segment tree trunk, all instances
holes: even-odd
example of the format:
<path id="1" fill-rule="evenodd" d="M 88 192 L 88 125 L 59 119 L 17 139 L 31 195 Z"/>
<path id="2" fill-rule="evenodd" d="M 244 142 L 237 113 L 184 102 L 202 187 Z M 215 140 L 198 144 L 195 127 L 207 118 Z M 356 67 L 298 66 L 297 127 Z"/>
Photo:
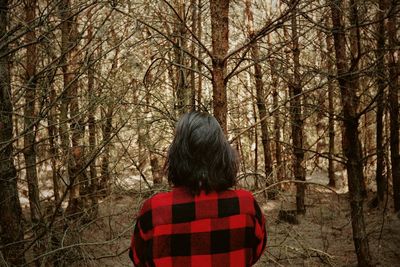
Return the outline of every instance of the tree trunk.
<path id="1" fill-rule="evenodd" d="M 37 57 L 36 45 L 32 44 L 27 47 L 26 52 L 26 59 L 25 94 L 24 119 L 24 130 L 26 133 L 24 136 L 24 148 L 23 152 L 25 160 L 26 170 L 26 175 L 28 186 L 31 217 L 32 223 L 35 224 L 39 223 L 41 216 L 41 210 L 39 198 L 39 192 L 36 165 L 36 125 L 34 124 L 35 118 L 35 105 L 37 81 L 36 74 L 36 66 L 38 62 Z M 35 17 L 36 1 L 32 0 L 25 3 L 25 19 L 26 25 L 30 25 L 34 21 Z M 31 29 L 26 35 L 26 43 L 34 42 L 36 38 L 34 29 Z"/>
<path id="2" fill-rule="evenodd" d="M 378 23 L 376 31 L 377 40 L 376 41 L 376 72 L 377 94 L 376 129 L 376 174 L 377 194 L 377 198 L 378 202 L 383 202 L 385 193 L 387 180 L 384 172 L 385 165 L 384 164 L 383 124 L 384 104 L 384 99 L 386 83 L 385 70 L 384 56 L 385 52 L 385 31 L 384 18 L 386 10 L 386 0 L 379 0 L 379 9 L 377 12 L 377 19 Z"/>
<path id="3" fill-rule="evenodd" d="M 102 195 L 106 196 L 110 194 L 111 190 L 111 179 L 109 167 L 110 159 L 110 145 L 106 144 L 104 148 L 103 153 L 101 164 L 101 178 L 98 185 L 102 192 Z M 102 128 L 103 142 L 108 143 L 111 136 L 112 126 L 112 118 L 114 111 L 111 106 L 107 107 L 107 111 L 103 112 L 102 116 L 102 120 L 104 124 Z"/>
<path id="4" fill-rule="evenodd" d="M 199 73 L 198 78 L 197 97 L 197 104 L 198 110 L 201 110 L 202 102 L 202 82 L 203 78 L 200 74 L 202 71 L 202 63 L 199 61 L 197 61 L 197 69 Z M 197 6 L 198 10 L 197 15 L 197 37 L 201 42 L 202 36 L 202 11 L 201 7 L 203 6 L 202 1 L 203 0 L 198 0 Z M 201 49 L 198 49 L 198 55 L 197 55 L 200 60 L 203 58 L 203 54 Z"/>
<path id="5" fill-rule="evenodd" d="M 70 176 L 70 168 L 72 165 L 72 156 L 70 152 L 70 144 L 69 121 L 68 114 L 70 102 L 70 68 L 68 65 L 68 57 L 73 45 L 70 41 L 71 35 L 70 37 L 71 24 L 72 22 L 69 13 L 70 4 L 70 0 L 61 0 L 58 4 L 61 22 L 60 26 L 61 30 L 61 51 L 60 64 L 62 69 L 63 77 L 63 89 L 61 93 L 60 99 L 59 116 L 59 134 L 61 143 L 63 166 L 65 166 L 67 169 L 66 175 L 68 176 L 69 184 L 71 185 L 75 182 L 74 179 L 76 178 Z"/>
<path id="6" fill-rule="evenodd" d="M 24 248 L 24 243 L 22 242 L 24 238 L 24 234 L 22 222 L 22 215 L 18 192 L 16 171 L 13 160 L 13 122 L 12 118 L 13 110 L 11 96 L 10 71 L 9 69 L 10 63 L 8 52 L 8 39 L 4 37 L 7 36 L 8 18 L 8 0 L 0 0 L 0 36 L 3 37 L 0 42 L 0 225 L 1 229 L 0 234 L 0 238 L 2 248 L 1 251 L 3 257 L 7 264 L 11 266 L 23 265 L 26 262 L 23 254 Z"/>
<path id="7" fill-rule="evenodd" d="M 292 140 L 294 160 L 293 165 L 295 179 L 299 181 L 305 181 L 304 157 L 303 144 L 303 134 L 302 103 L 302 89 L 300 73 L 300 60 L 299 39 L 297 25 L 297 13 L 294 9 L 291 20 L 292 30 L 292 36 L 293 70 L 293 75 L 292 80 L 289 84 L 290 96 L 291 97 L 290 104 L 290 108 L 292 124 Z M 298 183 L 296 186 L 297 190 L 296 195 L 296 205 L 298 213 L 303 214 L 306 212 L 305 203 L 305 184 Z"/>
<path id="8" fill-rule="evenodd" d="M 177 7 L 177 11 L 179 15 L 179 18 L 176 18 L 176 25 L 175 34 L 177 37 L 177 44 L 174 49 L 175 55 L 175 60 L 177 65 L 176 78 L 176 104 L 175 106 L 179 116 L 183 115 L 185 113 L 190 110 L 190 92 L 187 79 L 187 70 L 185 69 L 186 63 L 186 58 L 184 50 L 186 50 L 187 43 L 186 41 L 187 37 L 185 23 L 186 25 L 185 2 L 181 0 L 176 1 Z"/>
<path id="9" fill-rule="evenodd" d="M 43 220 L 41 205 L 40 204 L 38 180 L 36 166 L 37 151 L 36 144 L 36 127 L 35 123 L 36 117 L 35 113 L 36 93 L 37 86 L 36 67 L 38 61 L 36 48 L 36 44 L 30 44 L 26 50 L 26 64 L 25 68 L 26 72 L 25 81 L 25 95 L 24 118 L 24 131 L 26 132 L 24 136 L 24 148 L 23 152 L 25 161 L 26 171 L 26 177 L 28 186 L 30 210 L 30 215 L 33 226 L 34 235 L 39 236 L 42 230 Z M 36 16 L 36 0 L 25 1 L 25 21 L 26 25 L 31 25 Z M 34 43 L 36 39 L 34 26 L 26 35 L 26 43 Z M 44 248 L 40 243 L 39 239 L 34 246 L 34 252 L 35 258 L 44 252 Z M 40 259 L 34 263 L 37 266 L 41 266 Z"/>
<path id="10" fill-rule="evenodd" d="M 273 113 L 274 143 L 275 146 L 274 149 L 276 175 L 278 181 L 285 179 L 284 174 L 282 163 L 282 151 L 280 142 L 281 136 L 281 126 L 279 110 L 279 102 L 278 81 L 278 76 L 275 67 L 275 63 L 272 59 L 270 62 L 271 70 L 272 87 L 273 107 L 274 113 Z M 268 41 L 268 46 L 271 47 L 270 40 Z"/>
<path id="11" fill-rule="evenodd" d="M 350 97 L 355 100 L 352 102 L 354 110 L 354 118 L 357 118 L 358 98 L 357 93 L 360 89 L 359 68 L 360 57 L 362 52 L 361 49 L 361 40 L 359 23 L 358 14 L 358 6 L 356 0 L 350 0 L 349 4 L 350 8 L 349 20 L 351 25 L 350 28 L 349 42 L 350 44 L 350 55 L 351 55 L 349 68 L 348 74 L 350 75 L 348 81 L 348 87 L 351 92 L 352 96 Z M 367 194 L 366 189 L 366 185 L 364 175 L 360 176 L 361 182 L 361 191 L 364 198 Z M 357 146 L 360 151 L 360 160 L 361 170 L 363 170 L 363 165 L 362 158 L 363 158 L 361 142 L 358 141 Z M 357 136 L 358 134 L 358 125 L 357 127 Z M 357 138 L 359 140 L 358 135 Z"/>
<path id="12" fill-rule="evenodd" d="M 350 71 L 349 64 L 346 54 L 345 37 L 344 26 L 342 22 L 342 11 L 343 9 L 342 0 L 335 0 L 330 3 L 332 17 L 333 33 L 335 50 L 337 73 L 337 77 L 341 94 L 342 105 L 343 109 L 344 127 L 344 132 L 342 136 L 342 145 L 346 159 L 346 165 L 349 189 L 349 198 L 351 210 L 352 227 L 353 233 L 353 238 L 359 266 L 371 266 L 371 260 L 365 226 L 363 208 L 363 188 L 362 184 L 364 179 L 363 174 L 363 170 L 361 150 L 361 145 L 358 134 L 358 116 L 357 112 L 358 102 L 356 95 L 356 88 L 351 88 L 355 84 L 349 80 L 352 77 L 347 73 Z"/>
<path id="13" fill-rule="evenodd" d="M 328 166 L 328 177 L 329 181 L 328 185 L 332 187 L 336 187 L 335 170 L 333 157 L 335 153 L 335 121 L 334 116 L 335 112 L 334 103 L 334 89 L 332 77 L 328 77 L 328 114 L 328 133 L 329 137 Z M 326 39 L 327 51 L 328 55 L 333 55 L 333 41 L 331 36 L 327 34 Z M 329 74 L 333 73 L 333 64 L 331 59 L 327 57 L 326 62 L 327 69 Z"/>
<path id="14" fill-rule="evenodd" d="M 213 96 L 213 108 L 215 117 L 220 124 L 224 132 L 227 133 L 227 103 L 226 80 L 225 82 L 227 63 L 226 57 L 229 47 L 229 10 L 230 0 L 210 0 L 211 20 L 212 55 L 212 67 L 213 65 L 212 74 Z"/>
<path id="15" fill-rule="evenodd" d="M 90 198 L 92 202 L 91 205 L 94 210 L 97 214 L 98 203 L 97 194 L 97 175 L 96 158 L 91 158 L 95 156 L 96 148 L 96 120 L 95 115 L 97 108 L 96 94 L 94 86 L 94 62 L 93 58 L 94 50 L 88 60 L 88 73 L 87 71 L 88 79 L 88 95 L 89 99 L 88 118 L 89 144 L 89 152 L 91 163 L 90 161 L 89 168 L 90 168 L 89 187 L 88 193 L 90 194 Z M 93 27 L 91 23 L 88 27 L 88 43 L 92 42 L 93 36 Z M 91 14 L 89 11 L 88 18 L 90 20 Z"/>
<path id="16" fill-rule="evenodd" d="M 192 56 L 190 59 L 190 66 L 192 70 L 190 73 L 190 96 L 189 109 L 190 111 L 194 111 L 196 106 L 196 71 L 192 71 L 196 69 L 196 61 L 195 57 Z M 192 33 L 197 34 L 198 21 L 197 23 L 199 9 L 197 4 L 197 0 L 191 0 L 190 3 L 191 10 L 192 16 L 192 24 L 191 29 Z M 195 40 L 192 40 L 191 47 L 191 53 L 192 55 L 196 55 L 196 45 Z"/>
<path id="17" fill-rule="evenodd" d="M 259 62 L 260 60 L 260 50 L 258 44 L 253 44 L 251 47 L 251 52 L 254 63 L 254 71 L 256 94 L 256 98 L 259 118 L 263 120 L 260 125 L 261 127 L 261 138 L 263 147 L 264 157 L 264 166 L 266 181 L 266 186 L 269 186 L 273 181 L 271 180 L 272 176 L 272 161 L 270 143 L 270 139 L 268 131 L 268 122 L 265 118 L 267 117 L 267 110 L 265 102 L 265 96 L 263 80 L 263 76 L 261 66 Z M 251 39 L 254 35 L 253 14 L 251 4 L 251 0 L 246 0 L 246 13 L 248 21 L 248 34 Z"/>
<path id="18" fill-rule="evenodd" d="M 55 90 L 49 77 L 45 77 L 46 81 L 44 86 L 50 89 L 49 94 L 49 102 L 51 106 L 49 113 L 47 117 L 47 122 L 48 126 L 47 129 L 49 140 L 49 153 L 51 158 L 52 176 L 54 196 L 55 203 L 59 203 L 60 199 L 60 188 L 59 179 L 57 171 L 57 155 L 58 155 L 57 151 L 56 142 L 57 138 L 56 119 L 55 100 L 56 94 Z"/>
<path id="19" fill-rule="evenodd" d="M 388 28 L 388 37 L 389 55 L 388 59 L 389 75 L 389 87 L 388 100 L 390 119 L 390 154 L 392 174 L 394 207 L 395 211 L 400 211 L 400 163 L 399 140 L 399 80 L 399 69 L 400 69 L 398 56 L 399 54 L 397 35 L 397 21 L 396 17 L 398 14 L 398 4 L 396 1 L 392 1 L 392 6 L 389 8 L 393 11 L 389 17 L 387 26 Z"/>

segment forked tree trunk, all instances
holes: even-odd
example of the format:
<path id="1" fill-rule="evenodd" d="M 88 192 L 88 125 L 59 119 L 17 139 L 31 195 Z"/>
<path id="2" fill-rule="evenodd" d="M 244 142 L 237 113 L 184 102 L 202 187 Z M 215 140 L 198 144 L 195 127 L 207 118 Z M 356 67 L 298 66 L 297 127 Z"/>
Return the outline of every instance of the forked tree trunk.
<path id="1" fill-rule="evenodd" d="M 213 96 L 213 109 L 215 117 L 220 124 L 225 133 L 227 132 L 227 100 L 226 83 L 225 79 L 226 75 L 227 61 L 226 57 L 229 47 L 229 10 L 230 0 L 210 0 L 211 22 L 212 53 L 212 67 L 213 65 L 212 74 Z"/>
<path id="2" fill-rule="evenodd" d="M 354 85 L 348 72 L 351 71 L 349 66 L 350 64 L 346 54 L 346 44 L 344 26 L 342 21 L 343 13 L 343 7 L 342 0 L 333 0 L 330 4 L 332 16 L 333 33 L 335 50 L 337 73 L 337 77 L 341 94 L 341 98 L 343 110 L 344 130 L 342 137 L 342 146 L 346 160 L 346 165 L 349 189 L 349 201 L 350 201 L 353 238 L 359 266 L 371 266 L 371 260 L 365 226 L 363 208 L 363 170 L 361 146 L 358 134 L 358 113 L 357 115 L 358 100 L 356 96 L 356 88 L 352 88 Z M 352 35 L 351 38 L 358 38 Z"/>
<path id="3" fill-rule="evenodd" d="M 13 109 L 11 95 L 10 72 L 9 68 L 10 64 L 8 44 L 8 38 L 4 38 L 7 34 L 9 5 L 7 0 L 0 0 L 0 36 L 4 37 L 0 41 L 0 225 L 1 229 L 0 233 L 1 251 L 3 257 L 7 264 L 11 266 L 17 266 L 22 265 L 26 262 L 23 253 L 24 249 L 24 245 L 23 241 L 24 237 L 21 208 L 18 194 L 17 179 L 17 174 L 13 159 L 13 118 L 12 120 Z"/>
<path id="4" fill-rule="evenodd" d="M 260 55 L 259 46 L 256 44 L 252 44 L 251 48 L 251 52 L 252 58 L 254 62 L 254 72 L 255 82 L 256 96 L 257 106 L 259 118 L 263 120 L 260 125 L 261 127 L 261 138 L 263 147 L 264 157 L 264 166 L 266 181 L 266 186 L 269 186 L 272 182 L 272 161 L 270 143 L 270 139 L 268 131 L 268 122 L 265 118 L 267 117 L 267 108 L 265 102 L 265 92 L 263 81 L 263 76 L 261 66 L 259 62 L 260 60 Z M 248 33 L 250 39 L 254 36 L 253 15 L 251 4 L 251 0 L 246 0 L 246 12 L 248 23 Z"/>
<path id="5" fill-rule="evenodd" d="M 390 119 L 390 154 L 392 174 L 394 207 L 395 211 L 400 211 L 400 162 L 399 139 L 399 75 L 400 63 L 399 58 L 400 49 L 398 48 L 397 31 L 398 23 L 397 25 L 397 20 L 399 5 L 397 1 L 393 1 L 390 8 L 392 11 L 389 17 L 387 26 L 388 34 L 389 58 L 388 56 L 389 72 L 389 87 L 388 100 Z"/>

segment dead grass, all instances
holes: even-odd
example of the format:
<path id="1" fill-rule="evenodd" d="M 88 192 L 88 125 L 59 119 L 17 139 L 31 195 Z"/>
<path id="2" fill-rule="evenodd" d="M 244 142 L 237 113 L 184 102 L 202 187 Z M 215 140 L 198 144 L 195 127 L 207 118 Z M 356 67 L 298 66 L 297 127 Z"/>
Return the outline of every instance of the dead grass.
<path id="1" fill-rule="evenodd" d="M 300 224 L 294 225 L 279 221 L 278 216 L 279 210 L 293 208 L 295 203 L 294 194 L 291 190 L 280 194 L 277 200 L 264 201 L 261 197 L 258 202 L 263 207 L 267 221 L 268 242 L 266 251 L 256 266 L 356 266 L 356 257 L 354 251 L 348 201 L 346 194 L 336 194 L 325 189 L 310 186 L 307 192 L 307 213 L 298 217 Z M 141 204 L 151 193 L 140 193 L 136 191 L 117 192 L 100 202 L 98 218 L 83 226 L 75 226 L 71 223 L 64 231 L 64 244 L 63 255 L 69 258 L 62 266 L 132 266 L 127 251 L 135 216 Z M 388 211 L 385 215 L 382 209 L 365 209 L 365 215 L 371 253 L 377 266 L 400 266 L 399 246 L 400 242 L 400 219 L 391 213 L 392 209 L 389 204 Z"/>

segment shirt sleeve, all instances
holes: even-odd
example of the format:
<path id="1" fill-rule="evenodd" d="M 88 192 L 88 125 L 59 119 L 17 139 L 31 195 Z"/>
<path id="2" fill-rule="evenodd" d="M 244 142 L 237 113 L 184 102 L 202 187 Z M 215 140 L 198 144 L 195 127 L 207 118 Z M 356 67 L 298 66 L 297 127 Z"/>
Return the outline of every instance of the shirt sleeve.
<path id="1" fill-rule="evenodd" d="M 258 241 L 256 247 L 254 248 L 255 254 L 254 253 L 253 263 L 255 263 L 260 258 L 263 253 L 266 246 L 267 237 L 265 223 L 265 219 L 264 215 L 255 199 L 254 198 L 255 219 L 255 235 Z"/>
<path id="2" fill-rule="evenodd" d="M 146 201 L 143 205 L 140 212 L 135 225 L 133 233 L 131 237 L 131 243 L 129 251 L 129 256 L 132 261 L 134 266 L 145 266 L 146 262 L 146 249 L 148 242 L 149 237 L 146 233 L 151 227 L 151 219 L 152 221 L 151 215 L 152 213 L 150 207 L 150 201 Z"/>
<path id="3" fill-rule="evenodd" d="M 134 231 L 131 238 L 131 243 L 129 251 L 129 256 L 133 262 L 134 266 L 143 266 L 144 260 L 144 252 L 143 250 L 145 241 L 142 236 L 139 222 L 136 222 L 135 226 Z"/>

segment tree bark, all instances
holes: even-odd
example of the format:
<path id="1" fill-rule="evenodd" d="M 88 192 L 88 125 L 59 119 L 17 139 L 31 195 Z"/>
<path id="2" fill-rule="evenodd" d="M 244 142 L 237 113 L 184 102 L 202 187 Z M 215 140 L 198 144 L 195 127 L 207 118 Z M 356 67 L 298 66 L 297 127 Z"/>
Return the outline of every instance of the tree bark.
<path id="1" fill-rule="evenodd" d="M 43 220 L 42 212 L 39 195 L 39 189 L 36 165 L 37 158 L 36 137 L 36 127 L 35 123 L 36 117 L 35 113 L 36 95 L 37 86 L 36 67 L 38 60 L 35 41 L 36 39 L 35 29 L 33 26 L 27 33 L 25 39 L 27 44 L 34 43 L 27 46 L 26 52 L 25 81 L 24 131 L 27 133 L 24 136 L 24 147 L 23 151 L 25 162 L 26 172 L 26 176 L 28 187 L 30 210 L 30 215 L 33 227 L 34 235 L 39 236 L 42 230 Z M 32 25 L 36 16 L 36 0 L 25 1 L 25 21 L 26 25 Z M 35 257 L 41 255 L 45 250 L 39 239 L 34 246 L 34 253 Z M 41 266 L 40 260 L 36 260 L 34 265 Z"/>
<path id="2" fill-rule="evenodd" d="M 41 217 L 41 210 L 39 198 L 39 192 L 36 165 L 36 125 L 34 124 L 35 118 L 35 109 L 37 80 L 36 76 L 36 66 L 38 61 L 36 48 L 36 44 L 32 44 L 27 47 L 26 52 L 25 96 L 24 117 L 24 130 L 26 133 L 24 136 L 24 148 L 23 152 L 25 160 L 26 170 L 26 175 L 28 186 L 31 217 L 32 223 L 35 224 L 39 223 Z M 31 0 L 25 2 L 25 19 L 26 25 L 31 25 L 35 18 L 36 0 Z M 34 29 L 30 29 L 26 35 L 26 43 L 34 42 L 36 38 Z"/>
<path id="3" fill-rule="evenodd" d="M 91 161 L 89 165 L 90 170 L 89 187 L 88 193 L 90 194 L 90 198 L 92 202 L 91 205 L 96 214 L 98 209 L 97 188 L 98 180 L 97 175 L 96 158 L 93 158 L 96 150 L 96 120 L 95 116 L 97 108 L 97 102 L 95 88 L 95 83 L 94 58 L 94 51 L 91 52 L 93 53 L 89 56 L 88 63 L 89 64 L 87 72 L 88 78 L 88 88 L 87 86 L 89 100 L 88 117 L 89 146 L 89 153 Z M 91 43 L 93 38 L 93 25 L 89 24 L 87 32 L 88 36 L 88 43 Z M 89 19 L 91 18 L 91 14 L 89 11 L 88 18 Z"/>
<path id="4" fill-rule="evenodd" d="M 329 181 L 328 185 L 332 187 L 336 187 L 335 170 L 333 156 L 335 153 L 335 121 L 334 116 L 335 112 L 334 103 L 334 89 L 332 77 L 328 77 L 328 113 L 329 111 L 328 118 L 328 128 L 329 142 L 328 155 L 329 153 L 328 160 L 328 177 Z M 326 42 L 328 55 L 333 55 L 333 44 L 332 37 L 328 35 L 326 38 Z M 326 62 L 327 69 L 329 74 L 333 73 L 333 68 L 331 59 L 327 58 L 327 64 Z"/>
<path id="5" fill-rule="evenodd" d="M 188 72 L 185 68 L 186 64 L 186 58 L 184 50 L 188 49 L 186 39 L 187 39 L 186 28 L 185 23 L 186 25 L 185 2 L 182 0 L 176 0 L 177 8 L 177 13 L 179 14 L 179 18 L 176 18 L 176 23 L 175 34 L 177 37 L 177 44 L 174 49 L 175 59 L 177 65 L 176 78 L 176 104 L 175 106 L 179 116 L 183 115 L 185 113 L 190 110 L 190 102 L 191 98 L 190 94 L 190 90 L 187 77 Z"/>
<path id="6" fill-rule="evenodd" d="M 197 15 L 197 36 L 198 40 L 202 41 L 202 21 L 203 23 L 202 16 L 202 11 L 201 7 L 203 6 L 202 1 L 203 0 L 198 0 L 197 6 L 198 10 Z M 197 90 L 196 95 L 197 93 L 197 104 L 198 110 L 201 110 L 202 102 L 202 93 L 203 79 L 202 75 L 198 75 L 198 83 Z M 197 61 L 197 69 L 200 74 L 202 71 L 202 63 L 199 61 Z M 198 53 L 197 55 L 200 60 L 203 58 L 203 54 L 201 49 L 198 49 Z"/>
<path id="7" fill-rule="evenodd" d="M 258 44 L 252 44 L 251 48 L 251 52 L 252 58 L 254 62 L 254 73 L 256 93 L 256 100 L 259 118 L 264 120 L 260 123 L 261 131 L 261 138 L 263 147 L 264 157 L 264 168 L 266 180 L 266 186 L 268 186 L 274 181 L 271 181 L 273 169 L 272 168 L 272 161 L 270 143 L 270 139 L 268 131 L 268 122 L 265 118 L 267 115 L 267 110 L 265 102 L 265 92 L 263 81 L 263 76 L 261 66 L 259 62 L 260 60 L 260 50 Z M 254 36 L 253 15 L 251 4 L 251 0 L 246 0 L 246 13 L 248 21 L 248 33 L 250 39 Z"/>
<path id="8" fill-rule="evenodd" d="M 98 185 L 101 191 L 102 195 L 106 196 L 110 194 L 111 190 L 111 179 L 109 167 L 110 161 L 110 145 L 108 144 L 104 148 L 101 163 L 101 178 Z M 104 123 L 102 130 L 103 142 L 107 144 L 111 136 L 112 126 L 112 117 L 114 112 L 113 107 L 109 106 L 106 111 L 102 113 L 102 120 Z"/>
<path id="9" fill-rule="evenodd" d="M 376 125 L 376 174 L 377 194 L 377 198 L 378 202 L 383 202 L 385 193 L 387 181 L 384 172 L 385 165 L 384 164 L 384 158 L 383 121 L 383 116 L 385 108 L 384 105 L 384 99 L 386 83 L 385 70 L 385 64 L 384 60 L 385 52 L 385 31 L 384 18 L 386 10 L 386 0 L 379 0 L 379 9 L 377 12 L 377 19 L 378 23 L 376 31 L 376 69 L 377 96 Z"/>
<path id="10" fill-rule="evenodd" d="M 224 132 L 227 133 L 227 100 L 226 83 L 225 79 L 226 75 L 227 61 L 226 57 L 229 47 L 229 10 L 230 0 L 210 0 L 211 20 L 212 55 L 212 67 L 213 65 L 212 74 L 213 96 L 213 108 L 215 117 L 220 124 Z"/>
<path id="11" fill-rule="evenodd" d="M 24 238 L 24 232 L 22 222 L 22 213 L 18 193 L 16 169 L 14 165 L 13 154 L 13 121 L 12 117 L 13 111 L 11 96 L 10 71 L 10 62 L 8 54 L 9 50 L 7 43 L 8 39 L 4 38 L 7 34 L 9 5 L 7 0 L 0 0 L 0 36 L 4 37 L 0 40 L 0 224 L 1 228 L 0 237 L 2 249 L 1 250 L 4 260 L 11 266 L 23 265 L 26 262 L 23 254 L 24 248 L 24 243 L 22 242 Z"/>
<path id="12" fill-rule="evenodd" d="M 75 178 L 70 176 L 70 168 L 72 165 L 72 156 L 70 152 L 70 135 L 68 127 L 69 123 L 68 113 L 69 109 L 70 101 L 70 69 L 68 65 L 68 57 L 71 49 L 73 45 L 70 41 L 71 19 L 69 14 L 70 2 L 69 0 L 61 0 L 58 4 L 61 22 L 60 26 L 61 30 L 61 52 L 60 63 L 63 75 L 63 90 L 60 97 L 59 116 L 59 133 L 61 144 L 63 165 L 67 168 L 67 174 L 69 181 L 70 184 L 73 184 Z"/>
<path id="13" fill-rule="evenodd" d="M 353 77 L 348 73 L 351 71 L 346 53 L 345 35 L 344 26 L 342 20 L 342 11 L 343 9 L 342 0 L 334 0 L 330 2 L 332 18 L 333 32 L 335 50 L 337 73 L 337 77 L 341 94 L 341 98 L 343 110 L 344 130 L 342 137 L 342 146 L 346 160 L 346 165 L 349 189 L 349 201 L 350 201 L 353 238 L 359 266 L 372 266 L 365 226 L 363 208 L 363 170 L 361 146 L 358 134 L 358 115 L 357 113 L 358 101 L 356 93 L 357 88 L 352 88 L 355 84 L 350 79 Z"/>
<path id="14" fill-rule="evenodd" d="M 398 5 L 397 1 L 393 1 L 390 8 L 392 11 L 389 17 L 387 26 L 388 28 L 388 37 L 389 55 L 388 59 L 389 75 L 389 87 L 388 100 L 390 119 L 390 154 L 392 174 L 394 210 L 396 211 L 400 211 L 400 162 L 399 139 L 399 72 L 400 66 L 398 57 L 400 50 L 398 49 L 397 30 L 398 24 L 397 26 Z"/>
<path id="15" fill-rule="evenodd" d="M 304 155 L 303 146 L 303 130 L 302 107 L 302 89 L 300 73 L 300 59 L 299 40 L 297 22 L 297 13 L 295 8 L 292 14 L 291 22 L 292 30 L 292 43 L 293 65 L 293 75 L 292 79 L 289 83 L 290 96 L 291 98 L 290 103 L 290 107 L 292 126 L 292 134 L 291 132 L 292 139 L 294 162 L 293 161 L 294 176 L 297 181 L 305 181 Z M 296 205 L 298 213 L 303 214 L 306 212 L 305 203 L 305 185 L 299 182 L 296 186 L 297 190 L 296 195 Z"/>

